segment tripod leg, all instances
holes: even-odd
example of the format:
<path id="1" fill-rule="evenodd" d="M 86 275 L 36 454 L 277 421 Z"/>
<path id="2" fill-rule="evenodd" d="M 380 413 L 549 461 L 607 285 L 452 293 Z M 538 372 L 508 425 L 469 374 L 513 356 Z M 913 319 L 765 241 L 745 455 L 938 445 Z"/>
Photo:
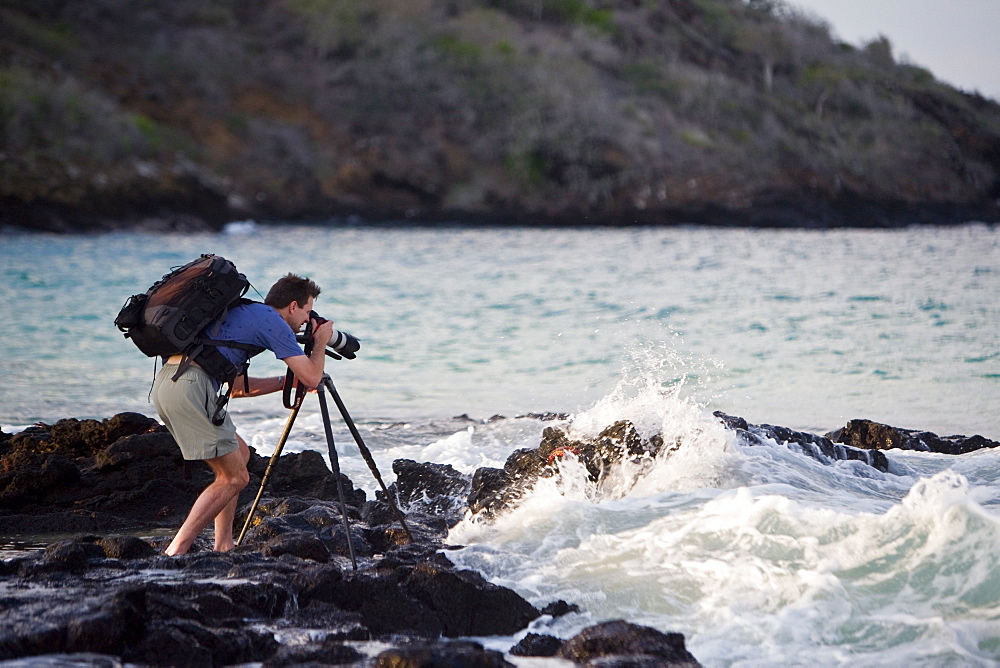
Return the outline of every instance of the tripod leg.
<path id="1" fill-rule="evenodd" d="M 272 469 L 280 455 L 290 433 L 293 424 L 301 407 L 302 403 L 300 398 L 294 405 L 285 426 L 275 450 L 271 457 L 261 482 L 259 490 L 248 513 L 245 523 L 236 542 L 237 546 L 241 545 L 244 537 L 247 532 L 262 495 L 272 473 Z"/>
<path id="2" fill-rule="evenodd" d="M 357 571 L 357 566 L 350 529 L 350 524 L 344 494 L 338 457 L 336 452 L 325 394 L 321 384 L 317 389 L 324 425 L 332 471 L 335 477 L 338 495 L 342 513 L 344 529 L 352 563 L 353 569 Z"/>
<path id="3" fill-rule="evenodd" d="M 361 453 L 373 475 L 379 484 L 396 517 L 400 523 L 409 541 L 413 541 L 412 535 L 406 524 L 403 516 L 385 485 L 382 479 L 371 453 L 365 445 L 361 436 L 334 386 L 330 377 L 326 374 L 323 381 L 338 407 L 344 420 L 356 442 Z"/>

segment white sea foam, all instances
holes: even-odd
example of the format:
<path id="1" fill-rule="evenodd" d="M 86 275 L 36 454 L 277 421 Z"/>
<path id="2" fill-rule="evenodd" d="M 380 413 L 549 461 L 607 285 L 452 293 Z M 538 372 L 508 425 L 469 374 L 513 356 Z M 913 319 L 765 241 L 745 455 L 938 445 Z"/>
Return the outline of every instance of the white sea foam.
<path id="1" fill-rule="evenodd" d="M 928 477 L 880 474 L 857 476 L 857 463 L 822 464 L 778 443 L 742 447 L 705 409 L 652 379 L 622 381 L 640 392 L 615 391 L 573 419 L 572 429 L 593 434 L 614 419 L 629 419 L 676 436 L 682 447 L 640 470 L 610 494 L 594 490 L 582 466 L 566 457 L 557 477 L 541 480 L 520 506 L 492 522 L 466 520 L 452 531 L 449 540 L 469 546 L 451 557 L 524 594 L 540 606 L 560 598 L 579 604 L 583 612 L 536 622 L 532 630 L 567 637 L 595 621 L 619 617 L 686 634 L 691 651 L 707 665 L 829 665 L 849 660 L 864 665 L 891 663 L 986 665 L 1000 656 L 1000 519 L 976 500 L 993 500 L 993 494 L 972 491 L 965 477 L 946 468 Z"/>

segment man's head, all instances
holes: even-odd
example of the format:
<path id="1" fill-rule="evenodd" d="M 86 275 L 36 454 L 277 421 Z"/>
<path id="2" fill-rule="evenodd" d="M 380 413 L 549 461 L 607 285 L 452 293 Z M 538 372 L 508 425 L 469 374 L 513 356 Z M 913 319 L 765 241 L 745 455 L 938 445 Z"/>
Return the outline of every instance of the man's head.
<path id="1" fill-rule="evenodd" d="M 270 289 L 264 301 L 268 305 L 280 310 L 288 306 L 294 301 L 300 307 L 305 307 L 310 300 L 319 296 L 321 289 L 312 280 L 289 273 L 277 281 Z"/>
<path id="2" fill-rule="evenodd" d="M 314 300 L 320 293 L 320 288 L 311 280 L 290 273 L 277 281 L 271 288 L 265 298 L 265 304 L 275 308 L 293 331 L 298 332 L 309 319 L 309 315 L 313 307 Z"/>

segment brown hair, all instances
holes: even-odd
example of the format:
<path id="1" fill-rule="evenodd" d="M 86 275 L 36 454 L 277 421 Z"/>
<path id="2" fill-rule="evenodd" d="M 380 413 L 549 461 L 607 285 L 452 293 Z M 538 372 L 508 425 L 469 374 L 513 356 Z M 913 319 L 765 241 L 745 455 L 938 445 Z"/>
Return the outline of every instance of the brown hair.
<path id="1" fill-rule="evenodd" d="M 310 297 L 317 298 L 321 292 L 320 287 L 310 279 L 290 273 L 277 281 L 270 289 L 263 303 L 278 309 L 286 307 L 294 301 L 300 306 L 304 306 Z"/>

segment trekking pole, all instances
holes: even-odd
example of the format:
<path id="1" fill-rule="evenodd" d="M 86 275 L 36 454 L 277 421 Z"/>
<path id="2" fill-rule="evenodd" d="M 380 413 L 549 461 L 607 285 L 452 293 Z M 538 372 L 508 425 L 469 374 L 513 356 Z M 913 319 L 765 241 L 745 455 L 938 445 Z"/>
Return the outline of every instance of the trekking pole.
<path id="1" fill-rule="evenodd" d="M 344 420 L 356 442 L 359 449 L 368 466 L 381 488 L 387 501 L 391 506 L 410 543 L 414 540 L 402 514 L 385 486 L 372 455 L 364 443 L 362 438 L 349 414 L 343 402 L 333 384 L 329 375 L 325 375 L 322 384 L 326 386 L 338 407 Z M 322 400 L 322 392 L 320 394 Z"/>
<path id="2" fill-rule="evenodd" d="M 332 472 L 335 478 L 338 495 L 342 513 L 343 525 L 353 568 L 356 572 L 357 566 L 353 545 L 347 508 L 345 501 L 341 474 L 333 436 L 327 404 L 322 383 L 317 389 L 327 442 Z"/>
<path id="3" fill-rule="evenodd" d="M 240 546 L 244 537 L 248 530 L 257 507 L 272 473 L 273 468 L 278 459 L 290 433 L 293 424 L 302 405 L 303 398 L 300 394 L 296 399 L 277 446 L 269 461 L 268 465 L 263 476 L 259 490 L 248 514 L 244 525 L 236 542 L 236 546 Z"/>

